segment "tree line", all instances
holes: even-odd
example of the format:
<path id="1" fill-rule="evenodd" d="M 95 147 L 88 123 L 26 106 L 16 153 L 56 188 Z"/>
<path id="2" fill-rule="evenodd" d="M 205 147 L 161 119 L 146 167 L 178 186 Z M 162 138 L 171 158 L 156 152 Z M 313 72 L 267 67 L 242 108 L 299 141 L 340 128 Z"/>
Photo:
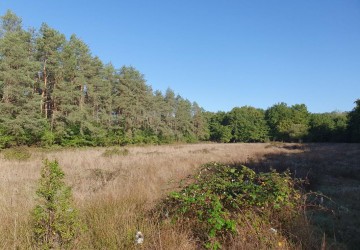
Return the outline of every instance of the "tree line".
<path id="1" fill-rule="evenodd" d="M 191 142 L 207 140 L 223 142 L 261 142 L 270 140 L 293 141 L 360 141 L 359 122 L 359 100 L 351 113 L 310 114 L 303 103 L 289 107 L 284 103 L 277 104 L 265 110 L 248 107 L 235 108 L 229 112 L 208 113 L 196 103 L 177 95 L 169 88 L 165 93 L 154 91 L 147 83 L 143 74 L 133 67 L 125 66 L 117 69 L 111 64 L 105 64 L 97 57 L 92 55 L 88 46 L 74 34 L 68 39 L 58 31 L 43 23 L 39 30 L 32 29 L 24 30 L 22 26 L 22 20 L 11 11 L 7 11 L 1 18 L 0 39 L 0 148 L 22 145 L 102 146 L 141 143 L 152 143 Z"/>
<path id="2" fill-rule="evenodd" d="M 221 142 L 264 142 L 268 141 L 299 142 L 360 142 L 360 100 L 357 100 L 357 106 L 350 112 L 312 113 L 308 111 L 306 105 L 302 104 L 297 104 L 289 106 L 285 103 L 278 103 L 265 110 L 247 106 L 234 108 L 229 112 L 219 112 L 211 116 L 209 121 L 210 133 L 210 140 Z"/>

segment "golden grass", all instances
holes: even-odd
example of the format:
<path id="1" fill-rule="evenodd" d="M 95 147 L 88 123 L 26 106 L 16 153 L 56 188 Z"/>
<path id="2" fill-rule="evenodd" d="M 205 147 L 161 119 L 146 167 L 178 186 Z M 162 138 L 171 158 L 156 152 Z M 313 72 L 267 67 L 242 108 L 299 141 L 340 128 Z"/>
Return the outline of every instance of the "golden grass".
<path id="1" fill-rule="evenodd" d="M 195 144 L 152 146 L 136 146 L 126 147 L 129 155 L 113 155 L 109 157 L 104 157 L 105 148 L 71 149 L 53 150 L 31 149 L 31 157 L 26 161 L 6 160 L 0 153 L 0 249 L 31 249 L 31 234 L 28 223 L 29 215 L 35 204 L 35 192 L 40 174 L 40 169 L 45 158 L 52 160 L 56 159 L 66 175 L 66 182 L 72 187 L 75 204 L 79 209 L 81 218 L 86 222 L 88 228 L 75 243 L 74 249 L 136 249 L 134 243 L 134 237 L 136 230 L 141 230 L 146 237 L 142 249 L 196 249 L 196 242 L 190 238 L 186 229 L 180 229 L 172 225 L 159 225 L 154 221 L 144 216 L 145 212 L 154 205 L 156 201 L 175 188 L 179 180 L 189 175 L 201 164 L 213 161 L 222 162 L 245 162 L 262 161 L 270 155 L 300 155 L 307 151 L 301 147 L 293 147 L 294 144 L 210 144 Z M 346 144 L 347 152 L 359 152 L 357 145 Z M 336 151 L 336 146 L 328 145 L 328 150 Z M 324 159 L 314 156 L 313 159 L 321 163 Z M 285 160 L 277 160 L 279 164 L 290 164 Z M 292 163 L 302 165 L 301 161 Z"/>

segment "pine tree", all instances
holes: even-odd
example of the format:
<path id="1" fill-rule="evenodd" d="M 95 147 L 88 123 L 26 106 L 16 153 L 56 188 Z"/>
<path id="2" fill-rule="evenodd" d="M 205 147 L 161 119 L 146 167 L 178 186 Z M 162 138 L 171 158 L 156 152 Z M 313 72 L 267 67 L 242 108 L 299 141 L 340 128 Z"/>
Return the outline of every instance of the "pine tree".
<path id="1" fill-rule="evenodd" d="M 101 62 L 97 59 L 92 58 L 88 46 L 74 35 L 72 35 L 69 41 L 65 44 L 61 54 L 60 54 L 63 67 L 62 76 L 54 87 L 52 94 L 52 100 L 53 106 L 51 123 L 55 130 L 57 135 L 60 139 L 62 144 L 73 145 L 93 145 L 92 137 L 98 138 L 99 130 L 101 130 L 101 125 L 99 128 L 99 108 L 101 105 L 96 97 L 98 90 L 97 84 L 101 83 L 101 71 L 103 67 Z"/>
<path id="2" fill-rule="evenodd" d="M 117 117 L 119 124 L 122 129 L 125 141 L 130 142 L 132 141 L 135 134 L 149 125 L 150 109 L 149 102 L 151 102 L 152 94 L 151 88 L 147 85 L 143 75 L 139 71 L 132 67 L 124 67 L 121 68 L 118 77 L 118 81 L 114 87 L 113 92 L 113 109 Z"/>
<path id="3" fill-rule="evenodd" d="M 62 71 L 61 54 L 65 41 L 65 37 L 57 31 L 51 28 L 46 24 L 42 24 L 40 30 L 40 34 L 36 41 L 37 49 L 37 58 L 41 65 L 38 71 L 38 78 L 41 83 L 40 88 L 42 99 L 41 111 L 46 119 L 53 119 L 54 102 L 53 101 L 52 93 L 55 87 L 62 79 Z"/>
<path id="4" fill-rule="evenodd" d="M 2 114 L 0 118 L 1 130 L 3 134 L 1 137 L 9 141 L 1 143 L 4 147 L 12 141 L 18 145 L 25 144 L 32 144 L 36 143 L 40 140 L 46 126 L 46 122 L 41 118 L 37 108 L 40 106 L 40 99 L 37 90 L 34 71 L 35 73 L 38 66 L 33 53 L 34 47 L 32 34 L 21 29 L 21 20 L 15 16 L 10 12 L 8 12 L 2 19 L 2 30 L 6 31 L 0 41 L 0 81 L 1 91 L 0 113 Z"/>
<path id="5" fill-rule="evenodd" d="M 359 99 L 355 101 L 355 105 L 356 105 L 353 110 L 349 113 L 349 124 L 348 129 L 351 143 L 352 142 L 360 142 L 360 99 Z"/>
<path id="6" fill-rule="evenodd" d="M 198 140 L 205 140 L 209 139 L 210 133 L 208 126 L 208 124 L 204 114 L 205 114 L 205 112 L 195 101 L 192 105 L 192 121 L 194 132 Z"/>
<path id="7" fill-rule="evenodd" d="M 77 212 L 72 205 L 72 195 L 70 187 L 66 186 L 64 179 L 64 173 L 61 169 L 57 161 L 50 162 L 52 161 L 45 160 L 44 165 L 41 171 L 41 177 L 39 181 L 39 187 L 36 192 L 39 199 L 39 203 L 32 212 L 32 221 L 34 242 L 39 248 L 46 249 L 65 249 L 74 240 L 80 231 L 81 227 L 81 224 L 77 216 Z"/>
<path id="8" fill-rule="evenodd" d="M 176 105 L 175 120 L 177 136 L 177 140 L 182 141 L 186 141 L 191 142 L 195 140 L 195 136 L 193 132 L 194 130 L 192 121 L 191 108 L 192 108 L 191 103 L 189 100 L 183 99 L 179 94 L 176 98 Z"/>
<path id="9" fill-rule="evenodd" d="M 164 96 L 165 104 L 164 108 L 165 110 L 165 115 L 163 121 L 169 129 L 169 132 L 163 136 L 166 141 L 170 142 L 175 139 L 176 131 L 177 126 L 176 125 L 175 115 L 176 111 L 176 103 L 175 94 L 173 90 L 169 88 L 168 88 L 165 93 L 165 98 Z"/>
<path id="10" fill-rule="evenodd" d="M 10 32 L 17 32 L 22 30 L 22 19 L 10 10 L 7 10 L 7 11 L 4 16 L 1 17 L 1 22 L 0 35 L 3 36 L 7 33 Z"/>

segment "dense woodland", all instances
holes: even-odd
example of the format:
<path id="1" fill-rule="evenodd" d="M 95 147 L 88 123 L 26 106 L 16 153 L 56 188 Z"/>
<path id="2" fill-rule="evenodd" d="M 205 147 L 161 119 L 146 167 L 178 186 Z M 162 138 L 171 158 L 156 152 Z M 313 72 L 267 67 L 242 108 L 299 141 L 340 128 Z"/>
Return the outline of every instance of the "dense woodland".
<path id="1" fill-rule="evenodd" d="M 165 93 L 155 91 L 147 83 L 142 73 L 130 66 L 124 66 L 119 69 L 110 64 L 105 64 L 97 57 L 92 56 L 88 46 L 74 34 L 68 39 L 58 31 L 44 24 L 38 29 L 23 30 L 21 19 L 9 10 L 1 19 L 0 34 L 0 148 L 23 145 L 49 146 L 53 145 L 70 146 L 103 146 L 148 143 L 192 142 L 209 140 L 219 142 L 262 142 L 271 140 L 284 141 L 329 142 L 360 142 L 360 100 L 356 100 L 353 111 L 311 114 L 303 103 L 290 106 L 284 103 L 278 103 L 265 110 L 247 106 L 234 108 L 229 112 L 207 112 L 197 104 L 177 95 L 169 88 Z"/>

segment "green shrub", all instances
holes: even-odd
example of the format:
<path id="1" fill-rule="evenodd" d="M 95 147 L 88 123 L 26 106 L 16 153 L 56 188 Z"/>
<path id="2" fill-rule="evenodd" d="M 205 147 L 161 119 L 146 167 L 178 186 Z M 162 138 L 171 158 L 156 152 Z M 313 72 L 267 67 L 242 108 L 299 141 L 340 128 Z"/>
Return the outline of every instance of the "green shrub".
<path id="1" fill-rule="evenodd" d="M 106 149 L 102 154 L 102 156 L 106 157 L 119 156 L 126 156 L 130 154 L 129 150 L 125 148 L 126 149 L 116 148 L 108 148 L 110 149 Z"/>
<path id="2" fill-rule="evenodd" d="M 25 147 L 19 147 L 17 148 L 13 148 L 7 149 L 3 151 L 4 158 L 7 160 L 13 160 L 24 161 L 28 160 L 31 156 L 31 154 L 27 148 Z"/>
<path id="3" fill-rule="evenodd" d="M 79 136 L 73 136 L 69 138 L 63 138 L 61 142 L 61 145 L 67 147 L 78 147 L 91 146 L 95 146 L 95 141 L 92 141 L 91 139 L 84 136 L 77 135 Z"/>
<path id="4" fill-rule="evenodd" d="M 173 221 L 180 223 L 187 223 L 191 222 L 194 235 L 206 248 L 216 249 L 221 248 L 222 242 L 232 234 L 235 234 L 238 221 L 240 221 L 239 216 L 247 211 L 258 211 L 258 215 L 264 219 L 274 218 L 287 219 L 298 214 L 298 210 L 301 200 L 301 193 L 294 188 L 295 181 L 291 178 L 288 173 L 281 174 L 274 171 L 267 173 L 256 173 L 252 170 L 244 166 L 231 167 L 227 165 L 215 163 L 211 163 L 202 166 L 197 174 L 191 179 L 190 183 L 178 192 L 172 192 L 165 200 L 162 205 L 161 209 L 167 212 Z"/>
<path id="5" fill-rule="evenodd" d="M 14 142 L 14 138 L 12 136 L 4 134 L 0 127 L 0 149 L 2 149 L 10 147 Z"/>
<path id="6" fill-rule="evenodd" d="M 68 248 L 73 240 L 77 237 L 81 227 L 77 212 L 72 205 L 72 195 L 70 187 L 66 186 L 64 182 L 64 173 L 59 166 L 57 161 L 52 162 L 45 160 L 44 165 L 41 171 L 41 177 L 39 181 L 39 186 L 36 192 L 39 199 L 39 202 L 32 212 L 32 217 L 33 239 L 36 246 L 42 249 L 59 249 Z"/>
<path id="7" fill-rule="evenodd" d="M 41 146 L 45 147 L 49 147 L 53 145 L 55 141 L 55 134 L 50 131 L 46 130 L 41 138 Z"/>

